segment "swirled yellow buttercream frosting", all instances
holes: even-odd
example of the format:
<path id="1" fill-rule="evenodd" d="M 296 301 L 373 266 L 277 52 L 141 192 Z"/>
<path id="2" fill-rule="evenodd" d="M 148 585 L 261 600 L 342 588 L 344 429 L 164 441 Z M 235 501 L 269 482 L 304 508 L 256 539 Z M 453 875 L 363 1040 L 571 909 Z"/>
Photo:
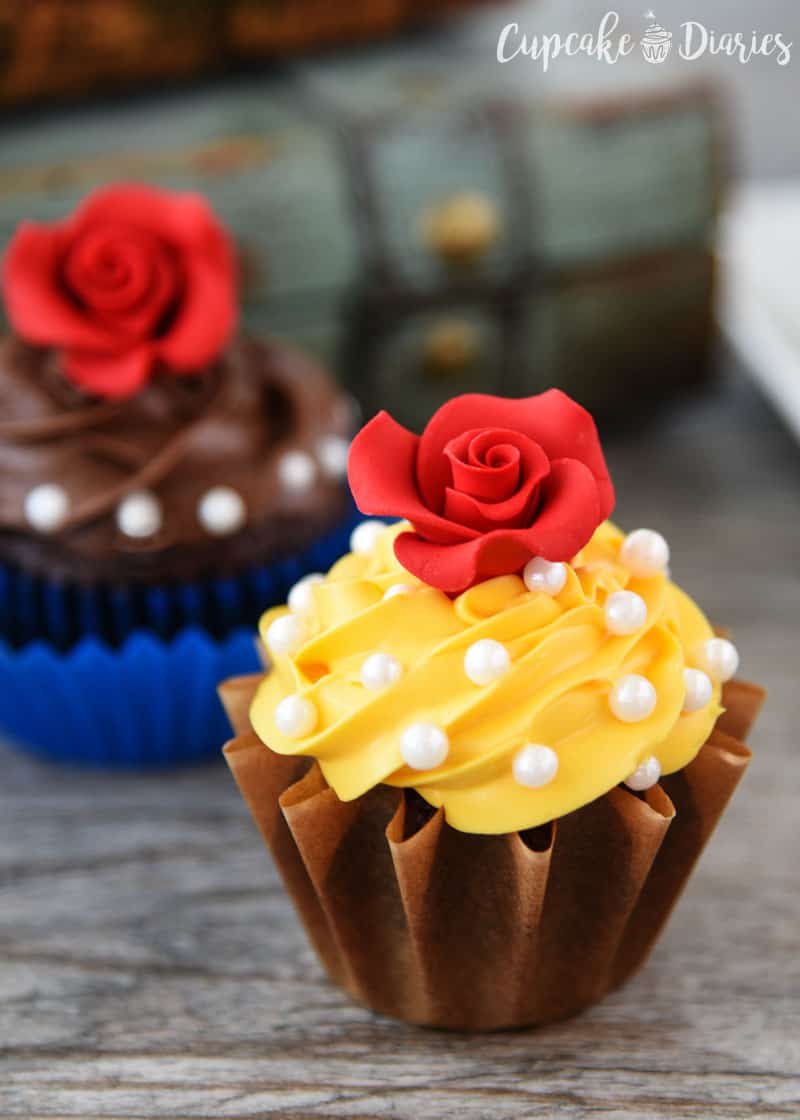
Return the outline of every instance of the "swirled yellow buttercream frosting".
<path id="1" fill-rule="evenodd" d="M 695 603 L 662 573 L 637 579 L 619 557 L 624 535 L 608 521 L 564 570 L 566 577 L 560 592 L 530 590 L 519 575 L 488 579 L 453 599 L 411 577 L 394 558 L 393 541 L 408 524 L 386 527 L 367 550 L 347 554 L 322 578 L 305 583 L 294 599 L 298 609 L 280 608 L 265 613 L 260 626 L 273 663 L 252 701 L 251 720 L 259 739 L 279 754 L 313 756 L 339 798 L 353 800 L 379 783 L 415 789 L 430 805 L 443 808 L 449 825 L 466 832 L 496 834 L 529 828 L 558 818 L 597 798 L 645 766 L 667 775 L 688 765 L 708 736 L 721 710 L 719 682 L 701 678 L 708 695 L 690 700 L 685 670 L 702 662 L 702 652 L 714 633 Z M 446 757 L 429 769 L 411 769 L 404 755 L 404 733 L 419 723 L 434 730 L 432 763 L 443 742 Z M 623 590 L 636 593 L 646 606 L 633 633 L 616 633 L 606 605 L 610 595 Z M 499 643 L 501 655 L 488 683 L 477 683 L 468 673 L 467 651 L 484 638 Z M 616 685 L 630 675 L 645 690 L 644 705 L 630 722 L 614 701 Z M 530 745 L 547 749 L 534 754 L 533 776 L 523 754 Z M 365 669 L 365 662 L 377 653 L 386 655 Z"/>

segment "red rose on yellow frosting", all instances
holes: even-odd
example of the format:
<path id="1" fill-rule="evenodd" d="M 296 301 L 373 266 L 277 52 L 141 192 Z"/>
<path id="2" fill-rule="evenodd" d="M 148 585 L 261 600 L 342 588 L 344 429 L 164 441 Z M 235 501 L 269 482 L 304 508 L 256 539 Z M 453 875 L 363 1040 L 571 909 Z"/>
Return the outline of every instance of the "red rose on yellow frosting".
<path id="1" fill-rule="evenodd" d="M 384 411 L 372 419 L 354 440 L 350 454 L 348 479 L 361 512 L 407 518 L 415 531 L 401 534 L 395 542 L 396 557 L 405 568 L 426 583 L 450 593 L 459 593 L 483 579 L 519 571 L 530 558 L 539 556 L 551 561 L 569 560 L 588 542 L 598 525 L 608 517 L 614 505 L 614 493 L 592 416 L 558 389 L 518 401 L 474 393 L 454 398 L 437 411 L 419 438 L 398 424 Z"/>
<path id="2" fill-rule="evenodd" d="M 201 196 L 162 191 L 142 186 L 120 185 L 96 191 L 68 219 L 48 225 L 23 224 L 14 236 L 4 260 L 3 285 L 8 317 L 19 336 L 32 343 L 61 350 L 64 375 L 84 391 L 109 398 L 125 398 L 137 392 L 157 368 L 179 376 L 199 371 L 218 355 L 231 334 L 236 318 L 235 258 L 226 232 Z"/>

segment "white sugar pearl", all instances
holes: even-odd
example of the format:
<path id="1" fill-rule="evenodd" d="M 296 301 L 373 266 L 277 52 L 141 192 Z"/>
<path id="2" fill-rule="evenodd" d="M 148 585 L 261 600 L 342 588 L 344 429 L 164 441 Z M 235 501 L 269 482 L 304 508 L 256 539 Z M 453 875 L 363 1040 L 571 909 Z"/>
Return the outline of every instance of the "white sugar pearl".
<path id="1" fill-rule="evenodd" d="M 309 489 L 315 481 L 317 474 L 317 468 L 315 462 L 308 453 L 298 450 L 293 450 L 285 453 L 281 458 L 278 464 L 278 472 L 281 482 L 286 489 L 292 491 L 304 491 Z"/>
<path id="2" fill-rule="evenodd" d="M 650 756 L 647 760 L 638 766 L 625 781 L 625 785 L 632 790 L 637 791 L 647 790 L 657 783 L 661 775 L 661 765 L 654 756 Z"/>
<path id="3" fill-rule="evenodd" d="M 360 673 L 361 681 L 365 688 L 372 690 L 380 690 L 396 682 L 402 674 L 402 665 L 397 659 L 386 653 L 379 652 L 369 656 L 362 665 Z"/>
<path id="4" fill-rule="evenodd" d="M 360 523 L 353 531 L 350 538 L 350 548 L 353 553 L 362 554 L 367 554 L 373 551 L 380 536 L 387 527 L 383 522 L 376 520 L 367 520 Z"/>
<path id="5" fill-rule="evenodd" d="M 336 480 L 343 479 L 347 474 L 349 447 L 349 441 L 339 436 L 329 435 L 320 440 L 317 446 L 317 455 L 323 471 L 330 478 Z"/>
<path id="6" fill-rule="evenodd" d="M 464 659 L 464 669 L 467 676 L 472 682 L 478 685 L 486 685 L 499 679 L 507 672 L 510 666 L 510 657 L 506 648 L 498 641 L 491 639 L 482 639 L 472 644 L 467 650 Z"/>
<path id="7" fill-rule="evenodd" d="M 384 593 L 383 599 L 386 600 L 412 592 L 414 589 L 411 585 L 402 583 L 392 584 Z"/>
<path id="8" fill-rule="evenodd" d="M 444 762 L 449 752 L 449 742 L 446 732 L 436 724 L 425 722 L 411 724 L 403 733 L 400 742 L 401 754 L 407 765 L 414 770 L 432 770 Z"/>
<path id="9" fill-rule="evenodd" d="M 551 782 L 558 771 L 558 756 L 551 748 L 542 745 L 528 744 L 515 755 L 512 765 L 513 774 L 516 782 L 530 788 L 539 788 Z"/>
<path id="10" fill-rule="evenodd" d="M 29 524 L 36 530 L 43 533 L 55 532 L 63 525 L 69 513 L 70 504 L 66 491 L 60 485 L 53 483 L 45 483 L 32 488 L 24 499 L 24 515 Z"/>
<path id="11" fill-rule="evenodd" d="M 562 591 L 567 579 L 567 573 L 565 564 L 560 562 L 550 562 L 543 558 L 537 557 L 528 561 L 523 571 L 523 581 L 530 592 L 540 591 L 552 596 L 556 596 Z"/>
<path id="12" fill-rule="evenodd" d="M 274 620 L 267 629 L 266 641 L 271 652 L 278 654 L 286 654 L 290 656 L 297 652 L 308 639 L 308 630 L 302 619 L 293 614 L 286 614 Z"/>
<path id="13" fill-rule="evenodd" d="M 621 677 L 613 686 L 609 694 L 609 704 L 612 712 L 619 720 L 629 723 L 637 722 L 647 719 L 655 709 L 657 701 L 656 689 L 646 677 L 636 674 L 630 674 Z"/>
<path id="14" fill-rule="evenodd" d="M 317 725 L 318 715 L 316 707 L 308 698 L 292 695 L 282 700 L 276 707 L 274 715 L 275 724 L 279 731 L 287 737 L 296 738 L 301 738 L 310 734 Z"/>
<path id="15" fill-rule="evenodd" d="M 116 519 L 119 530 L 126 536 L 136 539 L 144 539 L 155 535 L 162 528 L 163 518 L 160 501 L 149 491 L 132 492 L 117 506 Z"/>
<path id="16" fill-rule="evenodd" d="M 287 602 L 291 610 L 302 614 L 309 613 L 313 610 L 314 602 L 312 587 L 324 581 L 324 576 L 320 573 L 310 573 L 295 583 L 288 593 Z"/>
<path id="17" fill-rule="evenodd" d="M 670 554 L 668 543 L 660 533 L 647 529 L 639 529 L 626 536 L 619 554 L 620 561 L 636 578 L 648 578 L 665 573 L 669 562 Z"/>
<path id="18" fill-rule="evenodd" d="M 689 668 L 684 670 L 685 696 L 683 707 L 684 712 L 695 712 L 706 707 L 712 698 L 713 690 L 713 685 L 709 676 L 701 670 Z"/>
<path id="19" fill-rule="evenodd" d="M 200 499 L 197 509 L 198 521 L 207 532 L 215 536 L 228 536 L 238 531 L 246 522 L 246 508 L 243 498 L 233 487 L 220 485 L 209 489 Z"/>
<path id="20" fill-rule="evenodd" d="M 607 630 L 613 635 L 629 635 L 642 628 L 647 620 L 647 607 L 643 598 L 634 592 L 626 591 L 620 591 L 612 594 L 607 598 L 604 609 L 605 625 Z"/>
<path id="21" fill-rule="evenodd" d="M 712 638 L 704 643 L 696 650 L 694 659 L 699 667 L 707 673 L 716 683 L 724 683 L 731 679 L 737 671 L 739 666 L 739 654 L 733 643 L 723 638 Z"/>

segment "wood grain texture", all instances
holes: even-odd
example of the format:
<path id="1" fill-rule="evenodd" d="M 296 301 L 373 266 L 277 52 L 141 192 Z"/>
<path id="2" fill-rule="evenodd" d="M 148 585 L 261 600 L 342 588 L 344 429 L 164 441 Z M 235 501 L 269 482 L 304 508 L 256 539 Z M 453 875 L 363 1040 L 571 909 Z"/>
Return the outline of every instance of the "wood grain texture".
<path id="1" fill-rule="evenodd" d="M 754 735 L 755 760 L 649 965 L 627 987 L 579 1018 L 543 1030 L 474 1037 L 419 1030 L 372 1017 L 323 979 L 227 771 L 221 765 L 193 772 L 148 776 L 90 775 L 42 767 L 8 750 L 0 758 L 0 1117 L 39 1118 L 372 1117 L 430 1118 L 621 1117 L 777 1118 L 800 1115 L 800 878 L 797 858 L 800 787 L 798 657 L 800 599 L 800 451 L 745 382 L 733 371 L 707 396 L 681 404 L 649 427 L 610 440 L 608 447 L 619 492 L 618 520 L 626 526 L 657 525 L 672 540 L 674 575 L 737 637 L 746 675 L 769 686 L 771 695 Z"/>

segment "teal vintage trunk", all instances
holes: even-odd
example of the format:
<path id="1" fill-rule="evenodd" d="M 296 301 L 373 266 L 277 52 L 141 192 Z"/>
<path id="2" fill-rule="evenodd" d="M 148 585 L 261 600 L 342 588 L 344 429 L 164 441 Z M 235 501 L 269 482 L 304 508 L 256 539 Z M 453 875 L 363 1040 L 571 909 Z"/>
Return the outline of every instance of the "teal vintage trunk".
<path id="1" fill-rule="evenodd" d="M 418 427 L 452 393 L 473 389 L 522 395 L 557 384 L 601 414 L 673 391 L 705 374 L 709 349 L 713 276 L 711 245 L 720 187 L 717 114 L 708 90 L 692 88 L 602 102 L 534 98 L 525 85 L 526 71 L 497 65 L 491 46 L 440 38 L 287 66 L 279 72 L 157 97 L 78 108 L 4 126 L 0 132 L 0 234 L 5 241 L 20 219 L 49 220 L 67 212 L 95 183 L 135 179 L 204 192 L 238 238 L 242 259 L 245 308 L 249 325 L 296 341 L 322 357 L 361 400 L 367 413 L 384 406 L 406 423 Z"/>

